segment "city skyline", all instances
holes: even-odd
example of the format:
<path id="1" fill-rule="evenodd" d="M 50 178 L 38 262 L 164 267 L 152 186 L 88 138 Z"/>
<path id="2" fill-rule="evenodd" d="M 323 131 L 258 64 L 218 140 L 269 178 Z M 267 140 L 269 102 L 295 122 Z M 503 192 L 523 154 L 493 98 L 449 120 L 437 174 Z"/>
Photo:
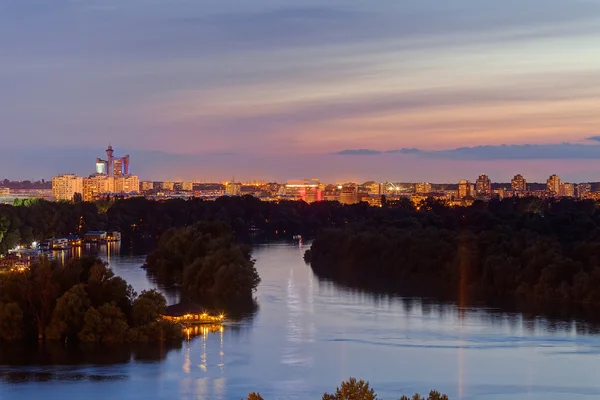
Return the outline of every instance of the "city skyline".
<path id="1" fill-rule="evenodd" d="M 335 0 L 325 5 L 315 0 L 261 0 L 241 5 L 233 1 L 167 3 L 147 0 L 67 2 L 62 0 L 52 6 L 40 0 L 9 0 L 0 6 L 0 43 L 5 50 L 0 57 L 0 80 L 7 89 L 0 94 L 0 127 L 5 134 L 0 155 L 0 172 L 10 169 L 16 178 L 48 177 L 67 172 L 62 165 L 78 165 L 76 152 L 91 152 L 117 139 L 124 151 L 136 155 L 136 173 L 142 177 L 193 179 L 212 169 L 207 179 L 234 175 L 278 180 L 306 176 L 355 180 L 368 176 L 381 180 L 458 180 L 467 170 L 486 171 L 491 175 L 524 173 L 540 181 L 553 171 L 572 181 L 586 181 L 600 175 L 597 104 L 600 96 L 600 57 L 595 49 L 600 38 L 600 3 L 588 1 L 531 0 L 484 4 L 474 0 L 459 0 L 448 3 L 417 1 L 371 3 Z M 411 169 L 414 178 L 402 174 Z"/>

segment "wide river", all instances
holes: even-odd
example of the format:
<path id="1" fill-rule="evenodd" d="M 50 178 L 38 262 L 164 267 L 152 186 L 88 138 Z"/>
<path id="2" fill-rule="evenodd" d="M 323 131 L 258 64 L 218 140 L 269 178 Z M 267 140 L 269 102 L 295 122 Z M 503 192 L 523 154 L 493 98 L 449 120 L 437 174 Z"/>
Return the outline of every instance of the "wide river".
<path id="1" fill-rule="evenodd" d="M 161 359 L 127 356 L 121 359 L 59 364 L 26 362 L 0 366 L 0 399 L 99 399 L 243 399 L 249 391 L 259 391 L 265 399 L 320 399 L 324 391 L 333 391 L 338 383 L 352 375 L 370 381 L 380 398 L 390 400 L 399 398 L 401 394 L 424 393 L 433 387 L 450 395 L 450 399 L 600 399 L 600 337 L 580 332 L 577 322 L 557 323 L 539 318 L 531 320 L 517 314 L 502 314 L 483 309 L 462 309 L 456 306 L 425 303 L 418 300 L 374 296 L 337 287 L 329 282 L 320 282 L 301 258 L 305 248 L 296 244 L 256 245 L 254 252 L 257 268 L 262 280 L 257 293 L 259 309 L 252 320 L 192 338 L 179 349 L 161 351 Z M 128 281 L 139 291 L 155 286 L 140 267 L 145 258 L 103 249 L 100 255 L 109 261 L 113 270 Z M 167 296 L 171 303 L 178 301 L 176 294 Z"/>

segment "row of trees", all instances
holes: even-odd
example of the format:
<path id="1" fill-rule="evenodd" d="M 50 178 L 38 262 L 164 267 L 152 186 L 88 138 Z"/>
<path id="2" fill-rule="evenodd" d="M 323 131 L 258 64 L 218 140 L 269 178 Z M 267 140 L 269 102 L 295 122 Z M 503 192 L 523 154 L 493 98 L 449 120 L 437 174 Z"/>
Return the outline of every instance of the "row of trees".
<path id="1" fill-rule="evenodd" d="M 547 302 L 600 306 L 600 213 L 596 202 L 565 200 L 556 201 L 531 198 L 477 203 L 467 208 L 448 208 L 436 201 L 428 201 L 419 211 L 406 209 L 405 214 L 392 218 L 372 217 L 338 228 L 321 231 L 304 256 L 317 274 L 346 285 L 383 292 L 397 292 L 410 295 L 436 295 L 465 298 L 494 300 L 535 299 Z"/>
<path id="2" fill-rule="evenodd" d="M 0 340 L 11 341 L 33 338 L 71 342 L 119 343 L 128 342 L 178 341 L 182 336 L 181 328 L 177 325 L 159 318 L 166 311 L 166 300 L 161 294 L 153 290 L 143 292 L 138 296 L 130 285 L 123 279 L 114 275 L 107 265 L 98 259 L 85 257 L 71 260 L 63 267 L 45 260 L 33 264 L 28 271 L 0 274 Z"/>
<path id="3" fill-rule="evenodd" d="M 236 242 L 232 231 L 224 222 L 200 222 L 186 228 L 172 228 L 162 235 L 155 249 L 148 255 L 145 267 L 151 275 L 155 276 L 160 283 L 167 285 L 182 285 L 184 296 L 198 299 L 217 300 L 221 303 L 243 300 L 252 300 L 252 295 L 259 284 L 260 280 L 248 247 Z"/>
<path id="4" fill-rule="evenodd" d="M 334 393 L 326 393 L 322 396 L 322 400 L 376 400 L 377 396 L 374 390 L 370 386 L 368 382 L 354 378 L 351 378 L 347 381 L 343 381 Z M 410 398 L 403 395 L 399 400 L 448 400 L 448 396 L 432 390 L 427 397 L 423 397 L 417 393 Z M 262 396 L 258 393 L 253 392 L 248 395 L 247 400 L 264 400 Z"/>

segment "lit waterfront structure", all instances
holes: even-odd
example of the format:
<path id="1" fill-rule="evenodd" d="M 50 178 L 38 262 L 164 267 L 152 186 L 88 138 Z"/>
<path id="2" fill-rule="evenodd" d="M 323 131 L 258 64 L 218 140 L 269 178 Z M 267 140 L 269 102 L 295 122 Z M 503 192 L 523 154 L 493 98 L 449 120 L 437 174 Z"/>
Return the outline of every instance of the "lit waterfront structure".
<path id="1" fill-rule="evenodd" d="M 238 182 L 227 182 L 225 188 L 225 194 L 229 196 L 239 196 L 241 193 L 242 188 L 242 184 Z"/>
<path id="2" fill-rule="evenodd" d="M 488 176 L 484 174 L 481 174 L 477 179 L 475 185 L 475 191 L 477 195 L 477 196 L 486 197 L 490 197 L 492 194 L 492 183 Z"/>
<path id="3" fill-rule="evenodd" d="M 421 182 L 423 183 L 416 183 L 415 186 L 415 193 L 420 194 L 432 193 L 432 186 L 431 184 L 426 182 Z"/>
<path id="4" fill-rule="evenodd" d="M 459 199 L 463 199 L 468 197 L 472 197 L 472 185 L 470 181 L 464 179 L 459 181 L 457 194 Z"/>
<path id="5" fill-rule="evenodd" d="M 551 196 L 560 196 L 561 194 L 561 186 L 562 182 L 560 178 L 555 174 L 553 174 L 547 179 L 546 183 L 547 193 L 548 191 Z"/>
<path id="6" fill-rule="evenodd" d="M 520 174 L 516 174 L 511 181 L 511 188 L 513 192 L 518 193 L 523 193 L 527 191 L 527 184 L 525 178 Z"/>
<path id="7" fill-rule="evenodd" d="M 318 180 L 314 179 L 305 179 L 301 180 L 292 180 L 287 182 L 285 186 L 285 195 L 293 198 L 302 200 L 308 202 L 320 201 L 323 199 L 322 194 L 321 186 Z"/>
<path id="8" fill-rule="evenodd" d="M 52 195 L 56 201 L 72 201 L 76 193 L 83 194 L 83 178 L 73 174 L 64 174 L 53 177 L 52 182 Z"/>
<path id="9" fill-rule="evenodd" d="M 97 173 L 83 179 L 83 197 L 84 201 L 92 201 L 105 194 L 114 192 L 114 178 L 107 175 Z"/>
<path id="10" fill-rule="evenodd" d="M 358 187 L 352 183 L 348 183 L 341 186 L 339 198 L 340 203 L 345 204 L 354 204 L 358 203 Z"/>

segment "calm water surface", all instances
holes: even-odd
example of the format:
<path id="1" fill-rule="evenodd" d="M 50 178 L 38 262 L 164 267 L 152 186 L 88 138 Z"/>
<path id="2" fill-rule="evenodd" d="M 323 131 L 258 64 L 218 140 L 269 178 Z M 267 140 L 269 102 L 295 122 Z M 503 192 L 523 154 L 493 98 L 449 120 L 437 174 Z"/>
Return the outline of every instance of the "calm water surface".
<path id="1" fill-rule="evenodd" d="M 319 399 L 323 392 L 333 390 L 341 380 L 354 376 L 369 380 L 382 399 L 396 399 L 403 393 L 425 392 L 432 388 L 448 393 L 452 399 L 600 399 L 600 336 L 581 334 L 574 323 L 552 323 L 543 319 L 527 320 L 517 314 L 499 314 L 480 309 L 460 309 L 452 305 L 426 304 L 419 301 L 375 296 L 354 292 L 317 279 L 302 258 L 303 249 L 296 244 L 258 245 L 253 252 L 262 281 L 257 294 L 260 309 L 251 320 L 194 338 L 177 350 L 154 349 L 160 357 L 131 354 L 111 360 L 92 358 L 77 365 L 47 365 L 30 361 L 23 365 L 0 365 L 0 399 L 114 399 L 243 399 L 249 391 L 258 391 L 267 399 Z M 109 265 L 139 291 L 155 287 L 140 267 L 145 257 L 117 253 L 119 248 L 111 248 Z M 9 374 L 24 374 L 28 379 L 6 379 Z M 170 304 L 179 301 L 175 293 L 166 293 Z M 103 247 L 98 253 L 106 259 L 110 256 Z"/>

